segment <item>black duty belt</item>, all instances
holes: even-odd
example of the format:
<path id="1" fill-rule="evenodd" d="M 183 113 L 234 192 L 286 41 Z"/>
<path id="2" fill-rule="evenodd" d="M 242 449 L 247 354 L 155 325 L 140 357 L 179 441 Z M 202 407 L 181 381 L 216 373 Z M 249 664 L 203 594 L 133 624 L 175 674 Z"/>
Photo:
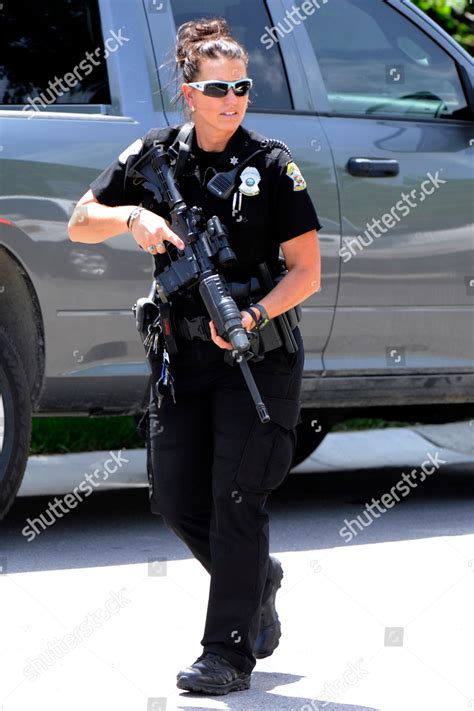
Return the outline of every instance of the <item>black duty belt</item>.
<path id="1" fill-rule="evenodd" d="M 175 315 L 173 320 L 176 334 L 181 338 L 185 340 L 191 340 L 195 339 L 204 340 L 212 340 L 209 324 L 210 316 L 200 316 L 191 318 L 178 315 Z M 291 330 L 292 330 L 298 325 L 299 319 L 295 308 L 293 307 L 286 312 Z"/>
<path id="2" fill-rule="evenodd" d="M 179 337 L 185 340 L 191 340 L 195 339 L 204 340 L 212 340 L 209 324 L 210 319 L 209 316 L 200 316 L 191 318 L 178 315 L 174 315 L 174 322 L 176 333 Z"/>

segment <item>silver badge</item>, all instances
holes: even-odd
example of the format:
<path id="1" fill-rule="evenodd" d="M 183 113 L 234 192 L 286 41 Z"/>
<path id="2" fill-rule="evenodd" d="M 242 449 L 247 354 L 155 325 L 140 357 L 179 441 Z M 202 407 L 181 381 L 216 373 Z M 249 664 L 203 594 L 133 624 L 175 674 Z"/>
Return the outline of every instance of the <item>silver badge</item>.
<path id="1" fill-rule="evenodd" d="M 260 172 L 254 167 L 246 167 L 240 176 L 241 184 L 239 187 L 239 191 L 243 194 L 247 196 L 254 196 L 258 195 L 260 191 L 258 186 L 261 179 Z"/>

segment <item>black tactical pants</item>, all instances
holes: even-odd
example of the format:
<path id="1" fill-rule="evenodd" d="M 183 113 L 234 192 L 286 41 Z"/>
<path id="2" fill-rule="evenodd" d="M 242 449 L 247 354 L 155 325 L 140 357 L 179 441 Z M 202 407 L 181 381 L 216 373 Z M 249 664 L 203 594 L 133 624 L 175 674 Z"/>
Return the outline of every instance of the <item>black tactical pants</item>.
<path id="1" fill-rule="evenodd" d="M 241 670 L 250 673 L 256 664 L 253 649 L 258 632 L 261 601 L 264 597 L 269 561 L 269 518 L 265 505 L 268 494 L 282 483 L 290 469 L 296 442 L 295 428 L 299 417 L 304 351 L 300 331 L 297 326 L 293 332 L 299 346 L 298 353 L 290 354 L 282 347 L 266 353 L 263 362 L 247 361 L 272 421 L 262 425 L 238 363 L 232 367 L 223 361 L 224 351 L 211 341 L 178 341 L 179 353 L 171 357 L 171 371 L 174 378 L 176 403 L 166 394 L 158 410 L 153 384 L 159 379 L 161 360 L 156 356 L 149 358 L 153 373 L 150 397 L 147 458 L 151 511 L 161 515 L 167 524 L 186 545 L 211 575 L 207 615 L 202 643 L 204 650 L 220 654 Z"/>

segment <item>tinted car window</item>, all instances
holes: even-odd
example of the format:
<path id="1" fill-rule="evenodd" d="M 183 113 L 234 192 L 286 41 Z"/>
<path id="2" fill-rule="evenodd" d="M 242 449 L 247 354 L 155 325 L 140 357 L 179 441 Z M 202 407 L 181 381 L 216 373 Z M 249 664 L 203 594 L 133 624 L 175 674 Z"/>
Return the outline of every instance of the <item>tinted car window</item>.
<path id="1" fill-rule="evenodd" d="M 182 23 L 201 17 L 224 17 L 229 24 L 233 34 L 245 47 L 249 54 L 249 74 L 254 81 L 249 109 L 278 109 L 289 110 L 293 108 L 287 79 L 278 43 L 268 50 L 260 40 L 266 26 L 271 26 L 270 18 L 262 0 L 208 0 L 204 3 L 198 3 L 194 0 L 172 0 L 171 6 L 177 29 Z"/>
<path id="2" fill-rule="evenodd" d="M 20 104 L 36 106 L 39 111 L 49 105 L 60 104 L 111 103 L 106 64 L 107 51 L 103 43 L 97 0 L 15 0 L 15 3 L 5 3 L 1 12 L 5 38 L 2 43 L 2 58 L 0 62 L 0 103 L 5 105 Z"/>
<path id="3" fill-rule="evenodd" d="M 334 113 L 369 116 L 386 115 L 419 118 L 468 118 L 467 105 L 454 61 L 428 36 L 390 6 L 373 0 L 338 0 L 323 6 L 306 19 L 305 24 L 320 66 L 330 105 Z"/>

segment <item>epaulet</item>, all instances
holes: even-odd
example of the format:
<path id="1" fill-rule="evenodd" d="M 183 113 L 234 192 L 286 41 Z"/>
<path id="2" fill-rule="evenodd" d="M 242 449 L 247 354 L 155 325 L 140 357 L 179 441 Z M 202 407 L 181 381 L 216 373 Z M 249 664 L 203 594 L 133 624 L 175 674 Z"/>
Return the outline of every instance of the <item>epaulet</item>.
<path id="1" fill-rule="evenodd" d="M 258 147 L 263 148 L 267 148 L 267 152 L 270 153 L 274 150 L 278 150 L 279 152 L 282 150 L 286 152 L 289 156 L 289 160 L 293 160 L 293 157 L 289 148 L 285 143 L 277 139 L 270 138 L 258 132 L 246 129 L 248 134 L 251 139 Z"/>
<path id="2" fill-rule="evenodd" d="M 161 144 L 167 144 L 173 140 L 178 131 L 177 127 L 167 127 L 159 129 L 155 128 L 150 129 L 146 134 L 144 138 L 144 145 L 145 149 L 149 149 L 155 145 Z"/>
<path id="3" fill-rule="evenodd" d="M 143 176 L 136 172 L 134 166 L 139 163 L 146 160 L 146 156 L 152 152 L 153 148 L 159 144 L 169 144 L 174 138 L 175 129 L 173 127 L 159 128 L 151 128 L 143 137 L 142 144 L 143 142 L 142 149 L 136 154 L 131 162 L 127 161 L 124 182 L 127 177 L 143 182 Z"/>
<path id="4" fill-rule="evenodd" d="M 268 152 L 276 151 L 275 157 L 282 151 L 286 153 L 288 157 L 288 160 L 293 160 L 293 157 L 290 148 L 283 142 L 279 140 L 275 139 L 268 139 L 269 141 Z"/>

